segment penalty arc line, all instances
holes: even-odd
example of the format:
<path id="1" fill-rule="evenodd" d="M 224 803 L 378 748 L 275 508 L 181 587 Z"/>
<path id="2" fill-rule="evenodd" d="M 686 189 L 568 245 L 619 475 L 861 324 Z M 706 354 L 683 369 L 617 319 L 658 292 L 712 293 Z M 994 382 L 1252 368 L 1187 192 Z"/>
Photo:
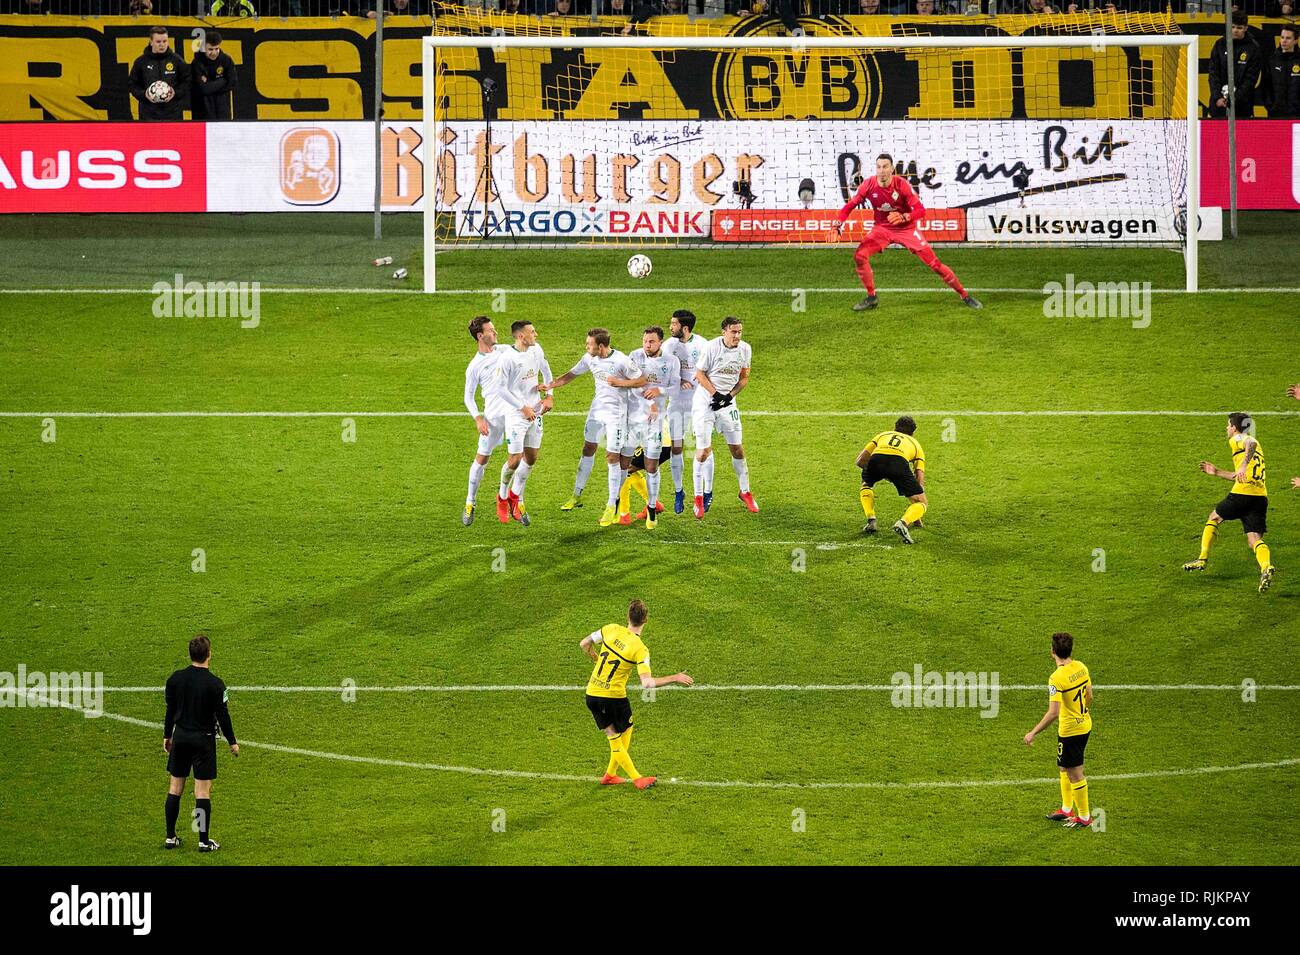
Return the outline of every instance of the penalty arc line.
<path id="1" fill-rule="evenodd" d="M 714 781 L 677 778 L 661 784 L 701 788 L 786 789 L 907 790 L 1042 786 L 1057 782 L 1056 778 L 1004 780 L 876 781 L 807 782 L 722 780 Z M 239 745 L 283 754 L 357 764 L 482 776 L 591 784 L 595 776 L 534 771 L 469 767 L 345 754 L 242 740 Z M 1090 775 L 1092 781 L 1113 781 L 1177 777 L 1284 768 L 1300 765 L 1300 757 L 1267 762 L 1112 774 Z M 129 716 L 104 712 L 96 716 L 161 731 L 161 724 Z M 60 702 L 57 707 L 86 713 L 83 708 Z"/>

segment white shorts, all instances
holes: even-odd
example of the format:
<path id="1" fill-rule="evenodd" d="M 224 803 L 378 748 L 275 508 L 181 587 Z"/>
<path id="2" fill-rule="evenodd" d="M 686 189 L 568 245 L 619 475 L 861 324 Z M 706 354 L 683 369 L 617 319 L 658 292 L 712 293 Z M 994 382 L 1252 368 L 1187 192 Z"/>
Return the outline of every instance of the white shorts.
<path id="1" fill-rule="evenodd" d="M 692 422 L 697 448 L 702 449 L 711 447 L 712 435 L 715 430 L 722 435 L 729 446 L 742 445 L 742 428 L 740 411 L 734 401 L 730 406 L 717 410 L 710 409 L 707 402 L 695 405 Z"/>
<path id="2" fill-rule="evenodd" d="M 600 441 L 604 433 L 604 426 L 601 421 L 589 413 L 584 425 L 584 443 L 596 444 Z"/>
<path id="3" fill-rule="evenodd" d="M 624 446 L 627 442 L 627 420 L 625 416 L 610 417 L 588 418 L 587 423 L 584 427 L 584 440 L 595 443 L 603 433 L 606 451 L 621 454 Z"/>
<path id="4" fill-rule="evenodd" d="M 509 454 L 520 454 L 527 448 L 540 449 L 543 433 L 542 415 L 537 415 L 529 422 L 520 412 L 512 412 L 506 416 L 504 424 L 505 438 Z"/>
<path id="5" fill-rule="evenodd" d="M 663 442 L 670 443 L 684 440 L 686 433 L 691 430 L 691 401 L 689 392 L 684 393 L 678 392 L 669 397 L 667 413 L 661 415 Z"/>
<path id="6" fill-rule="evenodd" d="M 501 444 L 504 436 L 504 423 L 500 420 L 485 419 L 490 431 L 487 435 L 479 434 L 476 454 L 487 457 Z"/>
<path id="7" fill-rule="evenodd" d="M 647 461 L 658 459 L 663 445 L 663 417 L 651 419 L 629 422 L 622 452 L 624 457 L 632 457 L 637 446 L 642 446 Z"/>

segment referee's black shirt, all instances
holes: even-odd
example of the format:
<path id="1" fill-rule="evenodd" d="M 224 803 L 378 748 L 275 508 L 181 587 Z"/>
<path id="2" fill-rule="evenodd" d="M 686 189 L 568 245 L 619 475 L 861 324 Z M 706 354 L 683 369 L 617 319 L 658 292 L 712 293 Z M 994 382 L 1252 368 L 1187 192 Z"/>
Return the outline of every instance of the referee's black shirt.
<path id="1" fill-rule="evenodd" d="M 227 705 L 226 689 L 223 682 L 205 667 L 191 666 L 174 672 L 168 679 L 165 686 L 166 712 L 163 738 L 170 739 L 175 729 L 208 735 L 212 734 L 214 725 L 219 724 L 223 735 L 230 745 L 236 742 Z"/>

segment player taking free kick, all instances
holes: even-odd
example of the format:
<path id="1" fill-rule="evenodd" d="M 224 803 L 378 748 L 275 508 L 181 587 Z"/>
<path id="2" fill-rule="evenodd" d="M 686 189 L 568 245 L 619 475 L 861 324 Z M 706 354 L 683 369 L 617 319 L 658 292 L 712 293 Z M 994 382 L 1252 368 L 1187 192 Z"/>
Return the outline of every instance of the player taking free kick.
<path id="1" fill-rule="evenodd" d="M 907 179 L 895 174 L 892 156 L 882 153 L 876 159 L 876 175 L 864 182 L 840 212 L 833 233 L 833 240 L 838 241 L 843 224 L 853 209 L 864 203 L 870 204 L 874 210 L 874 222 L 871 229 L 859 244 L 855 254 L 856 270 L 867 292 L 866 297 L 852 308 L 856 311 L 874 309 L 878 304 L 870 258 L 892 244 L 898 244 L 912 252 L 960 296 L 963 303 L 974 310 L 982 308 L 981 303 L 966 291 L 951 269 L 939 260 L 927 240 L 921 235 L 919 224 L 926 211 Z"/>
<path id="2" fill-rule="evenodd" d="M 649 652 L 640 635 L 648 618 L 648 609 L 639 598 L 629 604 L 627 625 L 609 624 L 585 637 L 580 644 L 581 649 L 596 663 L 586 688 L 586 703 L 598 726 L 607 736 L 610 748 L 610 757 L 605 774 L 600 780 L 601 785 L 621 784 L 626 780 L 616 773 L 621 767 L 639 790 L 655 785 L 656 777 L 640 775 L 630 758 L 632 731 L 632 714 L 626 688 L 633 667 L 637 670 L 642 688 L 651 689 L 670 684 L 693 685 L 693 679 L 684 672 L 657 678 L 651 675 Z"/>

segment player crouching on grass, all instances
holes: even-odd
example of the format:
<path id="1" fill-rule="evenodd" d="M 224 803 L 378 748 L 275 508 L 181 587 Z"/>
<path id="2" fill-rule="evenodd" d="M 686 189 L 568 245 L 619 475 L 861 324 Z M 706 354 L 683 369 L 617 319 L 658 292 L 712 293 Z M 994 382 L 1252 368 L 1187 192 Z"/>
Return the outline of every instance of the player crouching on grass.
<path id="1" fill-rule="evenodd" d="M 908 498 L 910 504 L 893 528 L 905 544 L 914 544 L 910 530 L 920 526 L 921 519 L 928 507 L 928 500 L 924 491 L 925 459 L 922 447 L 915 438 L 916 423 L 911 416 L 902 416 L 896 421 L 894 430 L 883 432 L 875 436 L 858 455 L 854 465 L 862 471 L 860 499 L 867 521 L 862 530 L 863 534 L 875 534 L 877 530 L 874 487 L 879 481 L 887 481 L 895 487 L 899 495 Z"/>
<path id="2" fill-rule="evenodd" d="M 1089 671 L 1083 663 L 1072 659 L 1073 637 L 1068 633 L 1054 633 L 1051 654 L 1056 666 L 1049 680 L 1049 707 L 1042 719 L 1023 739 L 1027 746 L 1031 746 L 1036 736 L 1054 720 L 1058 721 L 1058 737 L 1057 754 L 1060 780 L 1061 808 L 1046 815 L 1047 820 L 1062 822 L 1066 828 L 1088 828 L 1091 824 L 1088 784 L 1083 773 L 1084 753 L 1092 727 L 1091 709 L 1093 694 Z"/>
<path id="3" fill-rule="evenodd" d="M 1234 470 L 1228 471 L 1219 469 L 1210 461 L 1201 461 L 1199 467 L 1204 473 L 1233 482 L 1230 491 L 1211 513 L 1203 530 L 1199 557 L 1184 564 L 1183 569 L 1189 571 L 1204 570 L 1220 523 L 1225 520 L 1240 520 L 1248 542 L 1260 567 L 1259 594 L 1268 591 L 1275 572 L 1268 545 L 1262 539 L 1266 531 L 1266 519 L 1268 504 L 1264 455 L 1259 442 L 1248 433 L 1253 421 L 1245 412 L 1229 414 L 1226 429 Z"/>
<path id="4" fill-rule="evenodd" d="M 856 311 L 875 309 L 878 304 L 870 258 L 893 244 L 901 245 L 914 254 L 958 294 L 965 305 L 973 309 L 982 309 L 981 303 L 966 291 L 951 269 L 939 260 L 927 240 L 921 235 L 919 224 L 926 211 L 907 179 L 895 174 L 892 156 L 883 153 L 876 158 L 876 175 L 865 181 L 839 213 L 837 222 L 828 239 L 838 243 L 843 225 L 852 210 L 866 202 L 874 208 L 874 221 L 871 229 L 859 244 L 854 256 L 857 272 L 867 293 L 866 297 L 852 308 Z"/>
<path id="5" fill-rule="evenodd" d="M 609 624 L 585 637 L 579 647 L 596 663 L 586 688 L 586 703 L 598 726 L 607 736 L 610 748 L 610 759 L 600 785 L 621 784 L 626 780 L 616 773 L 622 768 L 638 789 L 648 789 L 656 783 L 656 777 L 640 775 L 629 757 L 632 735 L 632 714 L 626 688 L 632 669 L 636 667 L 642 688 L 648 690 L 675 683 L 689 687 L 695 681 L 684 672 L 657 678 L 651 675 L 649 652 L 640 635 L 648 618 L 648 611 L 641 599 L 634 599 L 628 607 L 627 626 Z"/>

